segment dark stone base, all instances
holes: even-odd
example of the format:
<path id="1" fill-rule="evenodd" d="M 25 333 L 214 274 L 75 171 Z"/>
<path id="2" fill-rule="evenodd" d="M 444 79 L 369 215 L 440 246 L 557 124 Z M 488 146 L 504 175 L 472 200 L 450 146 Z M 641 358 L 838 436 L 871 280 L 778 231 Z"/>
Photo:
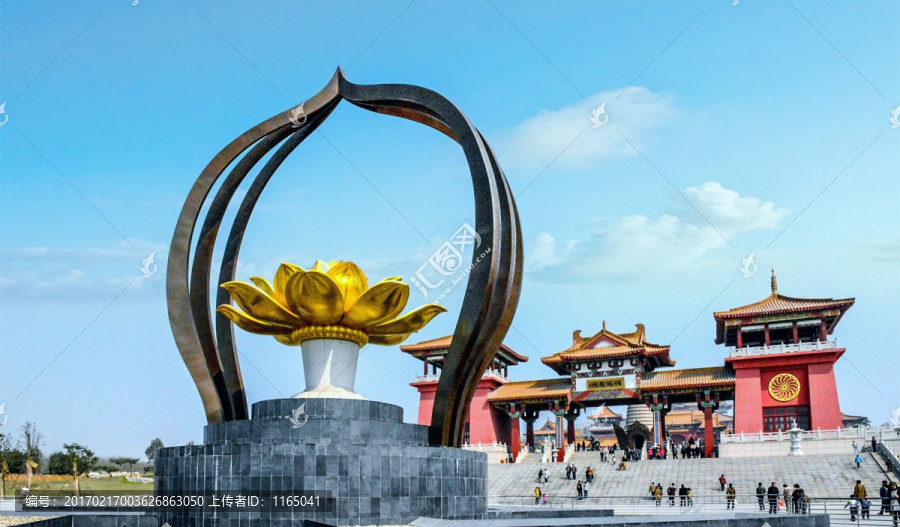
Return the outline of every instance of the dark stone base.
<path id="1" fill-rule="evenodd" d="M 179 527 L 211 525 L 222 527 L 286 525 L 304 519 L 339 525 L 404 525 L 419 517 L 455 519 L 481 519 L 487 512 L 487 455 L 459 449 L 428 446 L 427 427 L 402 423 L 402 408 L 393 405 L 363 400 L 323 399 L 283 399 L 258 402 L 252 406 L 253 419 L 205 426 L 204 445 L 165 448 L 157 451 L 155 492 L 157 496 L 224 495 L 299 495 L 305 492 L 330 490 L 335 502 L 331 512 L 230 512 L 207 507 L 202 510 L 162 512 L 163 520 Z M 293 411 L 305 402 L 305 415 L 292 423 Z"/>

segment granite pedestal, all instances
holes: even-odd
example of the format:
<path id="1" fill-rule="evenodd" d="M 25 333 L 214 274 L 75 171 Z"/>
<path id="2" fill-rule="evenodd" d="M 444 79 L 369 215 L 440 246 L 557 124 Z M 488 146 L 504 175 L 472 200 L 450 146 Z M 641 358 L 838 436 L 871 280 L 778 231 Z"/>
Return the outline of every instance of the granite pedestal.
<path id="1" fill-rule="evenodd" d="M 483 519 L 487 511 L 487 458 L 484 453 L 428 445 L 428 427 L 402 422 L 403 412 L 399 406 L 365 400 L 331 399 L 283 399 L 258 402 L 252 406 L 252 419 L 205 426 L 204 444 L 159 449 L 155 464 L 156 496 L 301 494 L 316 491 L 331 491 L 334 506 L 330 512 L 228 512 L 219 508 L 171 510 L 160 514 L 171 524 L 179 527 L 215 525 L 219 527 L 285 526 L 304 519 L 339 525 L 404 525 L 418 517 L 457 519 Z M 305 402 L 305 414 L 294 416 L 296 409 Z"/>

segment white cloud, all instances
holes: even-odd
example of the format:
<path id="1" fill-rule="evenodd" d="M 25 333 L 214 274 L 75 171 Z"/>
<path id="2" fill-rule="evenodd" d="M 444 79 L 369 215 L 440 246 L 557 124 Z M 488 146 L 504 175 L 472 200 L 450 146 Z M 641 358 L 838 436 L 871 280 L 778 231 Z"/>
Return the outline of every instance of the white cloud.
<path id="1" fill-rule="evenodd" d="M 664 214 L 655 219 L 640 215 L 632 215 L 612 220 L 594 219 L 586 238 L 560 244 L 550 233 L 541 233 L 526 244 L 526 270 L 540 277 L 557 280 L 577 280 L 604 276 L 633 279 L 679 275 L 688 272 L 700 273 L 715 263 L 714 251 L 730 246 L 726 239 L 747 231 L 776 228 L 788 213 L 790 209 L 776 208 L 775 204 L 752 197 L 740 196 L 737 192 L 723 188 L 718 182 L 709 182 L 697 187 L 691 187 L 682 191 L 703 215 L 703 218 L 689 204 L 679 205 L 674 214 Z"/>
<path id="2" fill-rule="evenodd" d="M 588 168 L 604 158 L 636 155 L 635 151 L 622 136 L 626 137 L 639 149 L 646 145 L 652 132 L 674 116 L 673 98 L 665 95 L 654 93 L 642 87 L 631 87 L 617 98 L 618 91 L 607 91 L 592 95 L 570 106 L 556 110 L 542 110 L 512 129 L 498 134 L 497 149 L 503 164 L 530 168 L 545 166 L 558 156 L 553 166 L 566 169 L 579 169 Z M 608 120 L 604 126 L 595 129 L 591 119 L 594 109 L 604 103 Z"/>

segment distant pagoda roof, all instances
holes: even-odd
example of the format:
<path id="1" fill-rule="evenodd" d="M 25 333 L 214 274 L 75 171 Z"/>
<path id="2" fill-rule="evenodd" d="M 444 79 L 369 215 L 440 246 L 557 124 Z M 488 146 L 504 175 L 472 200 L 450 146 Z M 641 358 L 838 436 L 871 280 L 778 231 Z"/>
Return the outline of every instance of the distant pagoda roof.
<path id="1" fill-rule="evenodd" d="M 401 351 L 409 354 L 421 360 L 425 360 L 425 357 L 445 354 L 449 348 L 453 337 L 452 335 L 445 336 L 408 345 L 400 346 Z M 501 344 L 500 348 L 497 352 L 497 358 L 506 363 L 512 365 L 529 361 L 528 357 L 520 354 L 516 352 L 504 344 Z"/>
<path id="2" fill-rule="evenodd" d="M 645 340 L 645 328 L 643 324 L 637 324 L 635 332 L 618 334 L 607 330 L 605 320 L 600 332 L 588 338 L 582 337 L 580 329 L 573 333 L 573 344 L 567 349 L 542 359 L 542 362 L 562 374 L 568 373 L 562 365 L 567 363 L 624 357 L 648 357 L 652 359 L 656 367 L 663 366 L 675 366 L 669 355 L 669 347 L 650 343 Z"/>
<path id="3" fill-rule="evenodd" d="M 728 320 L 784 315 L 808 313 L 812 316 L 827 311 L 833 310 L 837 311 L 828 327 L 828 332 L 831 333 L 838 321 L 846 310 L 855 304 L 855 298 L 840 299 L 824 298 L 800 298 L 781 295 L 778 291 L 777 279 L 773 268 L 771 282 L 771 294 L 764 299 L 754 303 L 724 311 L 714 313 L 714 317 L 717 323 L 717 332 L 716 343 L 724 342 L 725 328 Z"/>
<path id="4" fill-rule="evenodd" d="M 513 402 L 549 402 L 562 399 L 569 399 L 571 395 L 571 386 L 572 382 L 570 378 L 508 382 L 499 387 L 488 396 L 488 400 L 492 403 Z"/>
<path id="5" fill-rule="evenodd" d="M 642 394 L 650 393 L 656 391 L 663 392 L 704 388 L 733 388 L 735 384 L 735 372 L 727 367 L 707 367 L 703 368 L 676 370 L 667 370 L 645 373 L 642 378 L 639 387 Z"/>
<path id="6" fill-rule="evenodd" d="M 586 417 L 589 419 L 620 419 L 623 417 L 621 415 L 616 413 L 609 408 L 605 406 L 603 406 L 594 413 Z"/>

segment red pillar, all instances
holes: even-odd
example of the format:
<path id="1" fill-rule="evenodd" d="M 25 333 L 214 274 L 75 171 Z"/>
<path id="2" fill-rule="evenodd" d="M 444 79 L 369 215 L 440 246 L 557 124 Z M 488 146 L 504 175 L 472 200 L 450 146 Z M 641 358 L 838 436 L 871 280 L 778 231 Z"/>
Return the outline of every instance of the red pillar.
<path id="1" fill-rule="evenodd" d="M 764 330 L 765 345 L 768 346 L 770 345 L 770 338 L 769 325 L 765 323 Z"/>
<path id="2" fill-rule="evenodd" d="M 705 457 L 708 457 L 712 454 L 714 445 L 714 432 L 712 415 L 713 411 L 712 406 L 706 406 L 704 409 L 704 429 Z"/>
<path id="3" fill-rule="evenodd" d="M 736 347 L 739 349 L 743 347 L 742 338 L 742 333 L 740 325 L 737 329 L 736 342 Z"/>
<path id="4" fill-rule="evenodd" d="M 510 435 L 511 436 L 509 442 L 512 453 L 513 461 L 515 463 L 520 452 L 521 448 L 521 444 L 520 420 L 517 416 L 513 418 L 511 418 Z"/>
<path id="5" fill-rule="evenodd" d="M 568 423 L 567 428 L 567 443 L 574 444 L 575 440 L 575 429 L 574 420 L 567 420 Z"/>
<path id="6" fill-rule="evenodd" d="M 530 450 L 534 448 L 534 419 L 526 419 L 526 443 Z"/>
<path id="7" fill-rule="evenodd" d="M 561 462 L 564 460 L 566 445 L 564 441 L 564 444 L 560 446 L 557 451 L 557 462 Z"/>
<path id="8" fill-rule="evenodd" d="M 792 325 L 792 331 L 793 343 L 795 344 L 799 344 L 798 326 L 796 321 L 794 321 Z"/>
<path id="9" fill-rule="evenodd" d="M 821 324 L 820 336 L 819 341 L 823 342 L 827 341 L 827 327 L 825 319 L 823 317 Z"/>

